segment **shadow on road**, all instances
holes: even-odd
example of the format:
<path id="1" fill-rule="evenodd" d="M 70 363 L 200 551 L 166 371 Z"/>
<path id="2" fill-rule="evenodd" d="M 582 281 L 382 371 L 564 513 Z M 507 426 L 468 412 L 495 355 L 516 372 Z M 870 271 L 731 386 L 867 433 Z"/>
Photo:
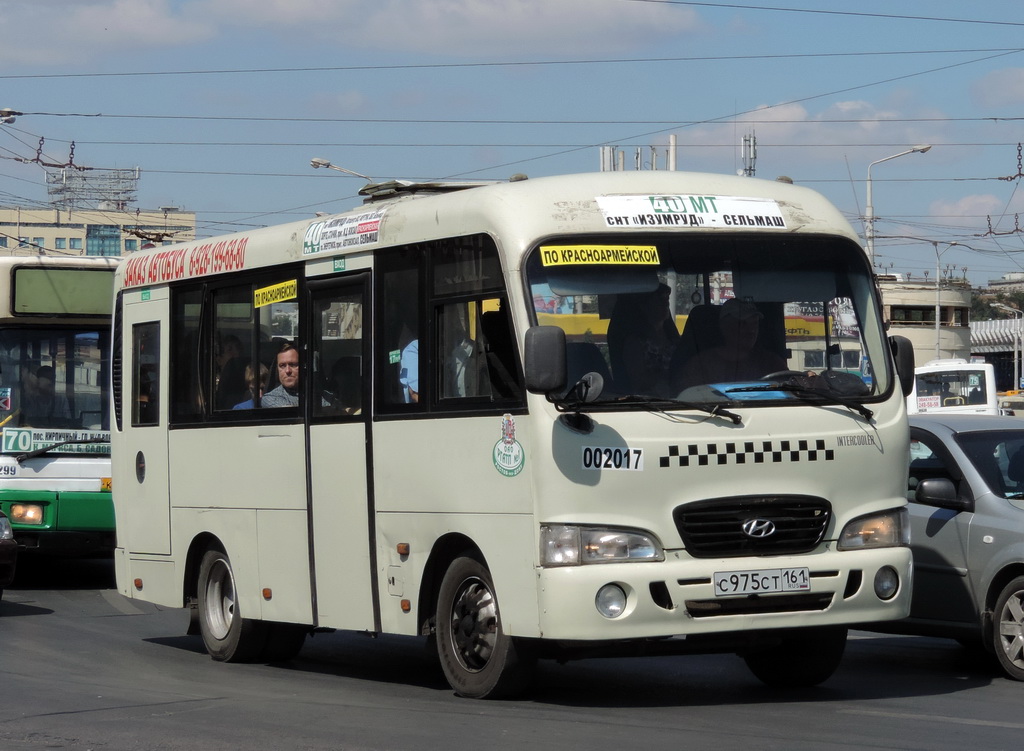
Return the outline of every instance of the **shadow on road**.
<path id="1" fill-rule="evenodd" d="M 11 590 L 69 590 L 92 589 L 116 589 L 113 559 L 109 557 L 99 558 L 64 558 L 22 553 L 18 558 L 14 582 L 7 588 Z"/>

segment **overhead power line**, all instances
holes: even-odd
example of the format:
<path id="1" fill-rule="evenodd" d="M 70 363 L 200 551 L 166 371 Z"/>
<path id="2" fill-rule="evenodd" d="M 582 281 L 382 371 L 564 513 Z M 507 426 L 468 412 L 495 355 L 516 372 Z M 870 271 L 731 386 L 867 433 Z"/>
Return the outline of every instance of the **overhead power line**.
<path id="1" fill-rule="evenodd" d="M 412 70 L 460 69 L 514 67 L 555 67 L 587 65 L 657 64 L 679 62 L 723 62 L 728 61 L 856 57 L 965 54 L 1014 52 L 1019 48 L 1004 47 L 996 48 L 838 52 L 707 56 L 691 56 L 648 58 L 620 58 L 565 60 L 474 62 L 468 63 L 442 63 L 375 65 L 318 66 L 269 68 L 203 69 L 160 71 L 134 71 L 10 74 L 0 75 L 0 80 L 153 77 L 271 74 Z"/>
<path id="2" fill-rule="evenodd" d="M 874 13 L 864 12 L 766 6 L 725 3 L 703 2 L 697 2 L 689 0 L 625 0 L 629 2 L 645 3 L 663 5 L 675 5 L 714 8 L 809 14 L 871 18 L 894 20 L 926 21 L 965 24 L 975 24 L 1005 26 L 1024 26 L 1024 22 L 1005 21 L 912 15 Z M 978 4 L 973 7 L 984 7 Z"/>

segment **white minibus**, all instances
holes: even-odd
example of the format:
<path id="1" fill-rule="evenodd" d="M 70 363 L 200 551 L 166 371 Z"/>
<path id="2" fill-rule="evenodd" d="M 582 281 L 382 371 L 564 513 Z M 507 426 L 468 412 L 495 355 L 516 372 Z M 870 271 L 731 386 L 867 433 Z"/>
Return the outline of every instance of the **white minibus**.
<path id="1" fill-rule="evenodd" d="M 912 590 L 904 492 L 909 440 L 905 401 L 914 369 L 909 343 L 887 337 L 871 268 L 853 230 L 834 207 L 812 190 L 780 182 L 679 171 L 570 175 L 484 184 L 390 182 L 364 187 L 365 203 L 353 211 L 135 254 L 119 267 L 115 311 L 113 443 L 118 587 L 123 595 L 171 607 L 190 607 L 209 654 L 222 661 L 267 661 L 293 658 L 309 633 L 332 629 L 426 637 L 433 641 L 447 680 L 464 697 L 496 697 L 525 689 L 537 660 L 627 654 L 738 653 L 758 678 L 772 685 L 812 685 L 829 678 L 841 659 L 848 626 L 906 616 Z"/>

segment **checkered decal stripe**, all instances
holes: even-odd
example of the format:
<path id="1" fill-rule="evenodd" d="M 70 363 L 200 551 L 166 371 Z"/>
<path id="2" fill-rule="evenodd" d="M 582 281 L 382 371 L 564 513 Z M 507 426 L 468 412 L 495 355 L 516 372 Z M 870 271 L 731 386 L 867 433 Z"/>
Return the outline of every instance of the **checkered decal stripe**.
<path id="1" fill-rule="evenodd" d="M 832 461 L 835 457 L 834 449 L 825 449 L 825 440 L 817 439 L 812 442 L 808 440 L 799 440 L 730 442 L 723 445 L 710 443 L 706 444 L 672 445 L 668 447 L 668 455 L 659 457 L 660 468 L 672 467 L 709 466 L 799 462 Z"/>

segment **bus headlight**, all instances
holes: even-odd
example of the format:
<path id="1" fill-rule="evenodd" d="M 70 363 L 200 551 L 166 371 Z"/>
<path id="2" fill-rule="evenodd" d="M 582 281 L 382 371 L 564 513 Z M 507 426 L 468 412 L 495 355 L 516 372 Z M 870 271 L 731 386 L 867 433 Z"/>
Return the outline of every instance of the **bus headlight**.
<path id="1" fill-rule="evenodd" d="M 574 525 L 542 525 L 540 559 L 543 567 L 570 566 L 586 564 L 637 561 L 660 561 L 664 559 L 660 542 L 654 535 L 643 531 L 611 528 L 586 527 Z"/>
<path id="2" fill-rule="evenodd" d="M 43 506 L 36 504 L 11 504 L 9 514 L 11 522 L 29 525 L 39 525 L 43 524 Z"/>
<path id="3" fill-rule="evenodd" d="M 907 509 L 901 508 L 864 516 L 853 520 L 846 525 L 838 541 L 838 549 L 845 550 L 905 546 L 909 546 L 909 525 L 907 521 Z"/>
<path id="4" fill-rule="evenodd" d="M 0 540 L 8 540 L 13 538 L 13 531 L 9 519 L 5 516 L 0 516 Z"/>

